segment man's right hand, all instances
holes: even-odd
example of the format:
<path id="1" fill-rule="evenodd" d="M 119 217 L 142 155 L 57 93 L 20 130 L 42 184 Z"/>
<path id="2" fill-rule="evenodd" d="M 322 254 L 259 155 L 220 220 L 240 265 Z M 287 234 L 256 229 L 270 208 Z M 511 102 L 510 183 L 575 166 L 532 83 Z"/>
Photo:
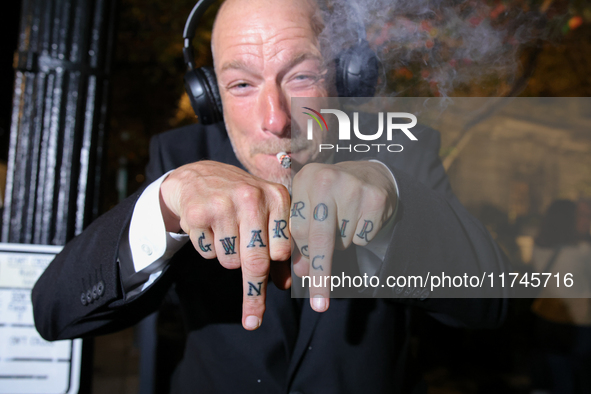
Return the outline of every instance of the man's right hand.
<path id="1" fill-rule="evenodd" d="M 167 232 L 178 232 L 182 229 L 190 238 L 196 250 L 206 259 L 218 258 L 221 265 L 229 269 L 241 268 L 243 277 L 243 309 L 242 324 L 248 331 L 260 327 L 265 309 L 266 289 L 270 273 L 275 284 L 280 288 L 289 288 L 291 279 L 290 271 L 291 240 L 288 223 L 290 210 L 290 196 L 285 186 L 263 180 L 234 166 L 212 161 L 201 161 L 180 167 L 169 174 L 162 184 L 160 190 L 160 205 Z"/>

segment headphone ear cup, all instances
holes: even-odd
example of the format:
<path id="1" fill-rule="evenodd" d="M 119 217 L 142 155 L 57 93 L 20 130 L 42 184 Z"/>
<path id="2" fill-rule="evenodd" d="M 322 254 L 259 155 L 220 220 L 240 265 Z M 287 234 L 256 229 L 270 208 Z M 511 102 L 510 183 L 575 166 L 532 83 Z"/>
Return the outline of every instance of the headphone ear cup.
<path id="1" fill-rule="evenodd" d="M 220 122 L 223 118 L 223 111 L 221 98 L 217 82 L 217 78 L 214 71 L 212 67 L 203 67 L 199 69 L 203 72 L 203 73 L 208 83 L 211 95 L 213 107 L 218 116 Z"/>
<path id="2" fill-rule="evenodd" d="M 375 53 L 369 46 L 368 42 L 364 40 L 352 47 L 340 53 L 336 60 L 336 86 L 339 97 L 373 97 L 375 94 L 378 77 L 379 62 Z"/>
<path id="3" fill-rule="evenodd" d="M 214 72 L 211 68 L 204 67 L 188 71 L 184 76 L 185 87 L 191 102 L 193 109 L 201 124 L 207 125 L 219 122 L 223 120 L 223 114 L 221 100 L 217 84 L 217 80 Z"/>

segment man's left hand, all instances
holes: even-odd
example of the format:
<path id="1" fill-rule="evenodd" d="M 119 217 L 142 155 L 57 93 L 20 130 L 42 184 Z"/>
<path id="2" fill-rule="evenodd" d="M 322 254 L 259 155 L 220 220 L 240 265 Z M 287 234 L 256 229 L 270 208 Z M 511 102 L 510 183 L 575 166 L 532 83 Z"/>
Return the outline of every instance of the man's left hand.
<path id="1" fill-rule="evenodd" d="M 323 277 L 331 275 L 333 253 L 335 248 L 346 249 L 353 244 L 364 246 L 370 242 L 393 214 L 397 203 L 395 187 L 392 176 L 387 167 L 379 163 L 363 161 L 341 162 L 333 165 L 312 163 L 304 166 L 293 179 L 290 221 L 290 229 L 296 250 L 291 254 L 295 273 L 300 277 L 309 275 L 312 283 L 321 283 Z M 310 286 L 311 307 L 320 313 L 328 309 L 329 303 L 330 289 L 324 286 L 318 287 Z"/>

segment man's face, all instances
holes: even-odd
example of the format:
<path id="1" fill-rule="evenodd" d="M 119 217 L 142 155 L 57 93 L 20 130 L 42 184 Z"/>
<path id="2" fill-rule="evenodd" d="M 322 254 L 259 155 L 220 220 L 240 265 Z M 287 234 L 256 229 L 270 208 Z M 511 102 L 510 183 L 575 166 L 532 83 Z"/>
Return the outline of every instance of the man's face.
<path id="1" fill-rule="evenodd" d="M 231 0 L 226 2 L 220 11 L 213 34 L 213 48 L 215 68 L 223 104 L 225 123 L 237 157 L 250 173 L 267 180 L 288 185 L 290 181 L 290 170 L 281 168 L 276 158 L 278 152 L 284 151 L 292 154 L 292 161 L 303 163 L 318 160 L 315 145 L 302 138 L 295 138 L 301 131 L 293 129 L 294 141 L 292 146 L 292 135 L 290 109 L 291 97 L 327 97 L 324 63 L 318 45 L 317 34 L 313 31 L 310 16 L 314 9 L 304 1 Z"/>

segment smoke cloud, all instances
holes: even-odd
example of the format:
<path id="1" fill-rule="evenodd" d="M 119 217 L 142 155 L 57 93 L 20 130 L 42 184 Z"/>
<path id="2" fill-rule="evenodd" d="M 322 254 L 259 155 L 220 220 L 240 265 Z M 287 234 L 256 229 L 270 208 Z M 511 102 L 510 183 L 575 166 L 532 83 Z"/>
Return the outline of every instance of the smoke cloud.
<path id="1" fill-rule="evenodd" d="M 401 96 L 418 95 L 447 97 L 464 85 L 478 83 L 497 84 L 506 86 L 511 84 L 520 73 L 519 53 L 524 45 L 533 43 L 542 37 L 544 16 L 538 9 L 529 9 L 525 6 L 508 6 L 501 2 L 492 2 L 469 0 L 338 0 L 326 2 L 320 6 L 325 28 L 321 36 L 321 44 L 330 58 L 335 58 L 342 51 L 357 42 L 365 27 L 366 37 L 370 45 L 376 52 L 381 62 L 381 75 L 377 96 Z"/>

